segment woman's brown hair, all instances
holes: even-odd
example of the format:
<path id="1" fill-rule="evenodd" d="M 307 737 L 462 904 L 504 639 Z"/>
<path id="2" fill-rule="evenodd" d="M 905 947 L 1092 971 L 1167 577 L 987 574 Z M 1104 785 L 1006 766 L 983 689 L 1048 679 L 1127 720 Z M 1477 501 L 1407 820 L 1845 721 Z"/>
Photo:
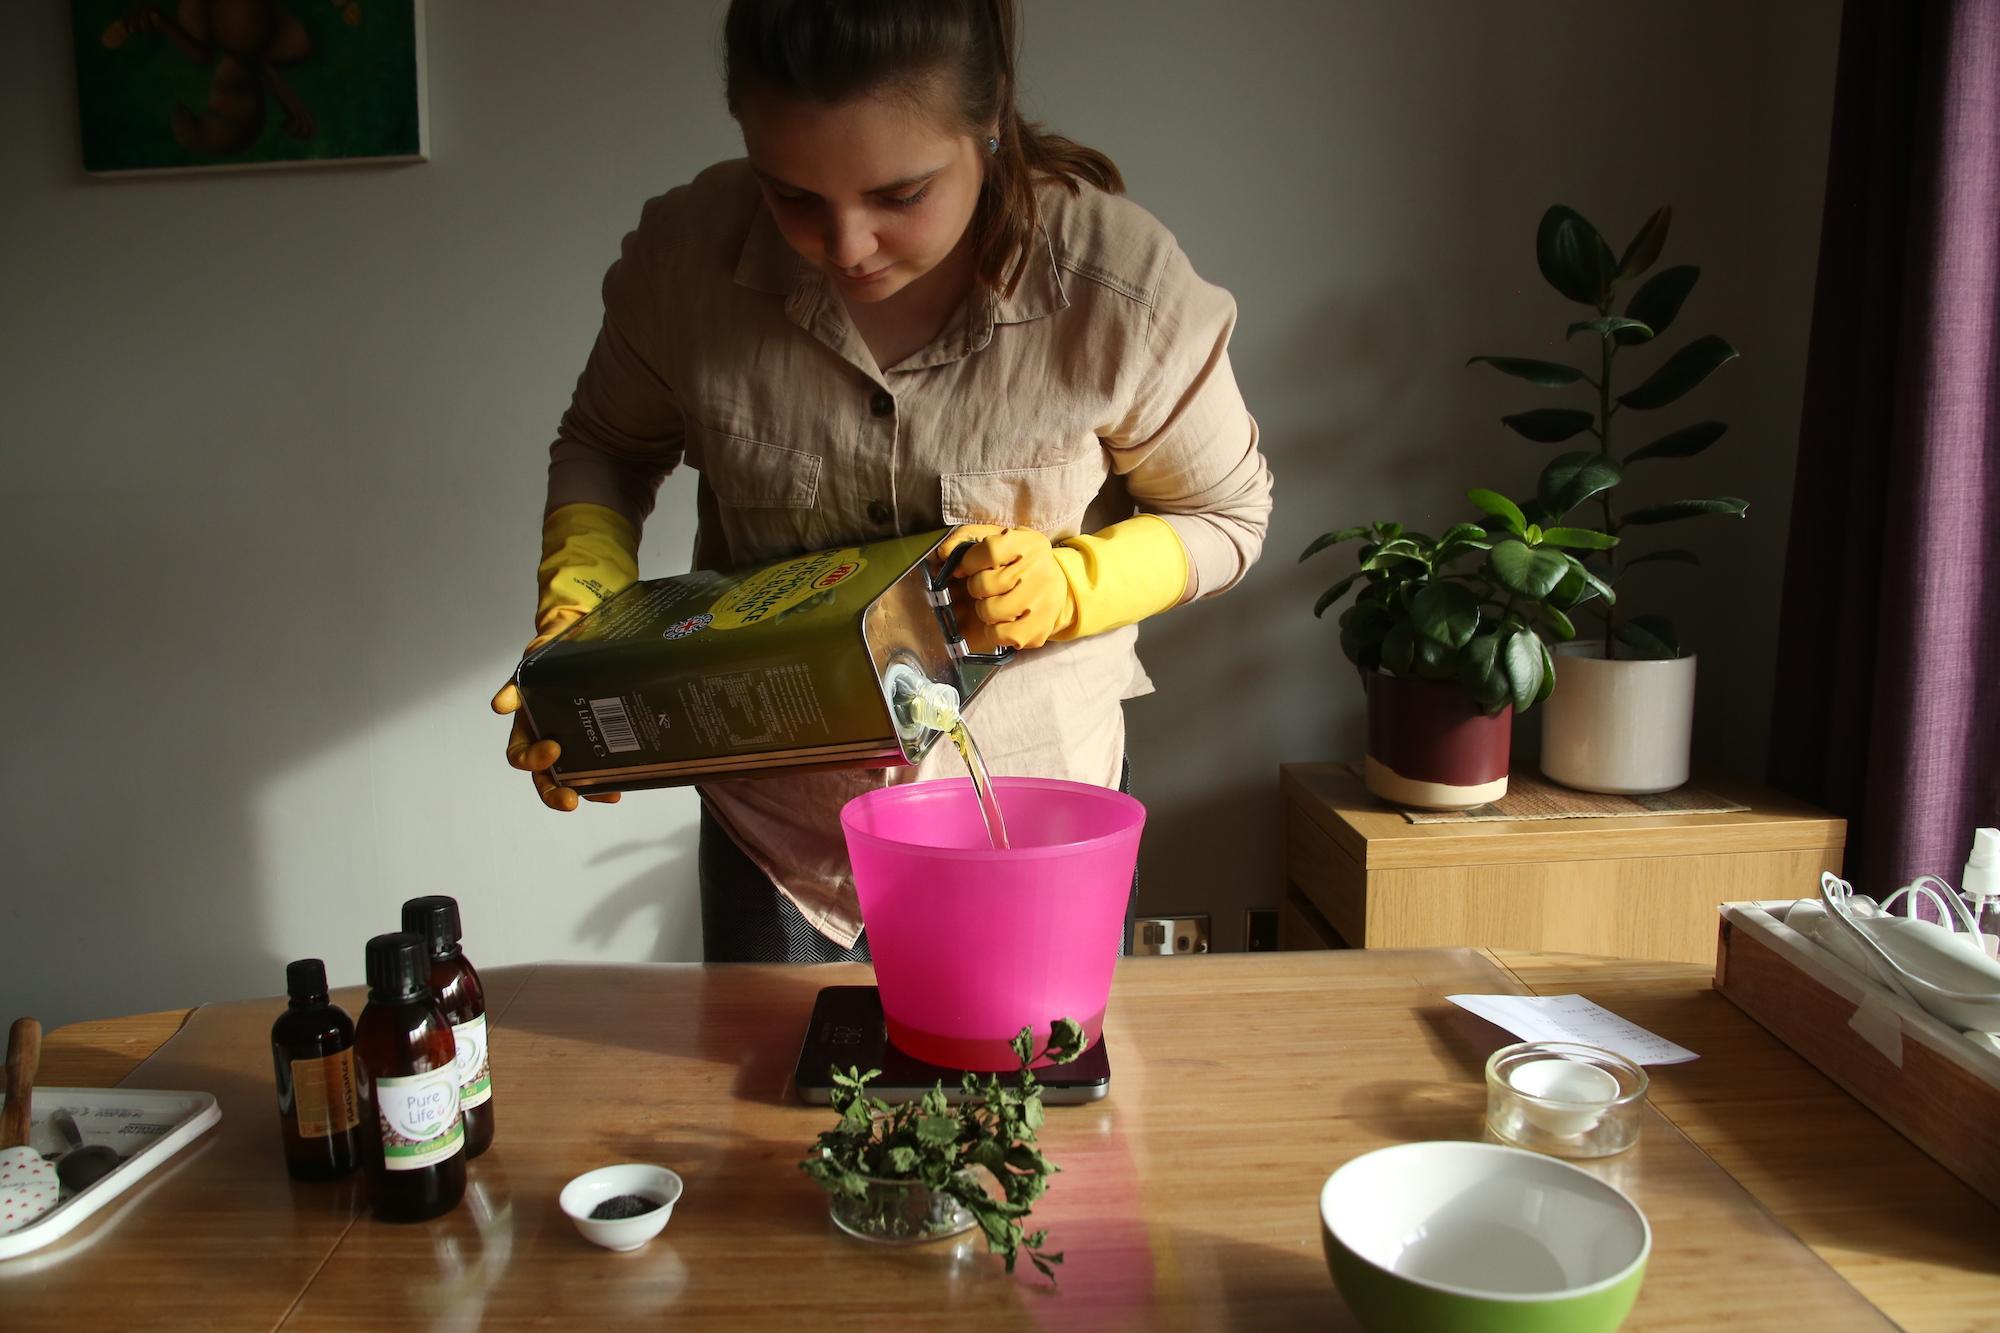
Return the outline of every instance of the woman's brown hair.
<path id="1" fill-rule="evenodd" d="M 988 286 L 1011 294 L 1024 272 L 1039 219 L 1034 187 L 1039 179 L 1055 180 L 1075 195 L 1083 182 L 1111 193 L 1123 193 L 1124 179 L 1109 157 L 1021 118 L 1017 105 L 1018 20 L 1014 0 L 732 0 L 724 25 L 725 91 L 730 112 L 737 115 L 745 94 L 755 91 L 833 104 L 868 94 L 920 99 L 941 76 L 956 93 L 959 127 L 981 139 L 996 124 L 998 145 L 987 165 L 981 200 L 972 224 L 978 276 Z"/>

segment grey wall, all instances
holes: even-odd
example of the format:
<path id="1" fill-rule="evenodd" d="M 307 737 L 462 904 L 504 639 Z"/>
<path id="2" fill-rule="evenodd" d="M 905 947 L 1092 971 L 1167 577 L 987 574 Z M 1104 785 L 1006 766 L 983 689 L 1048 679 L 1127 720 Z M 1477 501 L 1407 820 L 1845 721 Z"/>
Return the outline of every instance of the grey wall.
<path id="1" fill-rule="evenodd" d="M 459 894 L 476 960 L 698 958 L 692 794 L 655 792 L 565 818 L 544 812 L 499 755 L 505 727 L 485 707 L 525 635 L 545 445 L 597 326 L 597 283 L 642 200 L 739 148 L 714 73 L 719 4 L 430 0 L 428 62 L 433 160 L 425 165 L 100 181 L 79 172 L 65 6 L 9 6 L 0 21 L 0 410 L 0 497 L 12 604 L 0 688 L 8 707 L 0 759 L 0 1013 L 36 1012 L 48 1023 L 278 990 L 284 959 L 320 953 L 341 982 L 358 979 L 360 944 L 413 892 Z M 1761 770 L 1770 657 L 1816 240 L 1838 11 L 1833 3 L 1160 4 L 1029 0 L 1024 77 L 1030 113 L 1110 153 L 1207 274 L 1240 299 L 1235 361 L 1280 484 L 1266 560 L 1234 594 L 1149 625 L 1142 646 L 1161 691 L 1129 709 L 1137 789 L 1154 813 L 1141 871 L 1144 908 L 1212 911 L 1220 948 L 1238 946 L 1243 907 L 1278 898 L 1276 764 L 1359 753 L 1359 690 L 1310 604 L 1336 567 L 1297 567 L 1296 551 L 1326 527 L 1378 517 L 1441 520 L 1467 484 L 1527 489 L 1542 455 L 1495 424 L 1534 395 L 1463 360 L 1475 352 L 1555 353 L 1570 309 L 1536 277 L 1530 240 L 1542 207 L 1563 200 L 1623 239 L 1658 202 L 1677 207 L 1669 259 L 1705 267 L 1683 327 L 1724 332 L 1744 350 L 1697 409 L 1735 423 L 1726 443 L 1680 472 L 1688 488 L 1749 496 L 1753 520 L 1702 531 L 1709 571 L 1660 586 L 1703 653 L 1700 747 L 1716 763 Z M 691 535 L 691 486 L 670 480 L 641 555 L 649 574 L 683 569 Z"/>

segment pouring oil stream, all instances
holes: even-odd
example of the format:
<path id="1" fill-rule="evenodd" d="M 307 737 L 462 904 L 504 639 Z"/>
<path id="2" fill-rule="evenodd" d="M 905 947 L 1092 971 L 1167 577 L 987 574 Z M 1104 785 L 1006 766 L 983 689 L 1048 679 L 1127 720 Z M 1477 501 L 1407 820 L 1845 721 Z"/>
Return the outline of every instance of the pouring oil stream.
<path id="1" fill-rule="evenodd" d="M 966 765 L 991 846 L 997 850 L 1011 847 L 992 782 L 972 734 L 961 713 L 958 692 L 948 683 L 926 681 L 919 685 L 899 681 L 896 688 L 896 705 L 914 724 L 943 733 L 953 741 Z"/>

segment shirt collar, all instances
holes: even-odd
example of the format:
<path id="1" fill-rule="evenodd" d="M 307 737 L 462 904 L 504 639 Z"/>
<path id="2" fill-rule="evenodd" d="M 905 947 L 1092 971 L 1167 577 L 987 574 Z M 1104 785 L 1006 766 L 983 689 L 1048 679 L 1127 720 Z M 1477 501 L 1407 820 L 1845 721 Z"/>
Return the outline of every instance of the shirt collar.
<path id="1" fill-rule="evenodd" d="M 845 316 L 836 317 L 836 303 L 826 301 L 826 277 L 798 255 L 786 241 L 771 214 L 760 199 L 740 253 L 733 281 L 752 290 L 784 296 L 786 313 L 792 321 L 845 354 L 850 331 Z M 904 370 L 956 359 L 987 346 L 997 325 L 1028 322 L 1060 311 L 1069 305 L 1046 227 L 1038 223 L 1021 279 L 1011 296 L 983 287 L 969 304 L 964 322 L 941 336 L 931 348 L 899 366 Z"/>

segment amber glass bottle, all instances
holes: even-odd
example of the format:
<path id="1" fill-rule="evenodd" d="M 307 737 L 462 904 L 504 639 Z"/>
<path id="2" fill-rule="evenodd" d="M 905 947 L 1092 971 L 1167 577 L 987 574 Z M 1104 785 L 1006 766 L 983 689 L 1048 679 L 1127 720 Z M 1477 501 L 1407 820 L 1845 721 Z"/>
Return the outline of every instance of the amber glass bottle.
<path id="1" fill-rule="evenodd" d="M 354 1027 L 346 1013 L 330 1002 L 323 961 L 315 958 L 294 961 L 287 966 L 288 1007 L 274 1023 L 271 1036 L 276 1073 L 282 1144 L 289 1173 L 300 1179 L 335 1179 L 352 1171 L 360 1160 L 360 1117 L 353 1058 Z"/>
<path id="2" fill-rule="evenodd" d="M 457 1068 L 468 1158 L 476 1157 L 491 1144 L 494 1134 L 494 1107 L 485 1000 L 477 972 L 464 955 L 459 943 L 462 935 L 458 905 L 453 897 L 437 895 L 414 898 L 403 903 L 402 928 L 425 939 L 429 953 L 429 987 L 452 1025 L 457 1052 Z"/>
<path id="3" fill-rule="evenodd" d="M 369 997 L 357 1024 L 355 1042 L 366 1160 L 370 1169 L 374 1216 L 385 1221 L 416 1221 L 438 1215 L 458 1205 L 466 1180 L 463 1119 L 459 1111 L 454 1042 L 449 1023 L 429 989 L 427 951 L 421 937 L 401 932 L 375 936 L 365 946 Z"/>

